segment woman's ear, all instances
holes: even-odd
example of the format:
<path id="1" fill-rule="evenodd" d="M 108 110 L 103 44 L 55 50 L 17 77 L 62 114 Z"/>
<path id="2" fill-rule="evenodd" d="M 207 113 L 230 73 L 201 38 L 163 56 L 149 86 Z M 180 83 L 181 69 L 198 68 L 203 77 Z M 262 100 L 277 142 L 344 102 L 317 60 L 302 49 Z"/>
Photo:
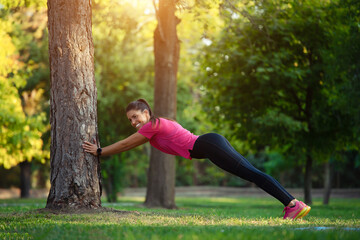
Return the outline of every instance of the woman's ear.
<path id="1" fill-rule="evenodd" d="M 148 114 L 150 117 L 150 114 L 148 110 L 146 109 L 144 109 L 143 112 L 143 114 Z"/>

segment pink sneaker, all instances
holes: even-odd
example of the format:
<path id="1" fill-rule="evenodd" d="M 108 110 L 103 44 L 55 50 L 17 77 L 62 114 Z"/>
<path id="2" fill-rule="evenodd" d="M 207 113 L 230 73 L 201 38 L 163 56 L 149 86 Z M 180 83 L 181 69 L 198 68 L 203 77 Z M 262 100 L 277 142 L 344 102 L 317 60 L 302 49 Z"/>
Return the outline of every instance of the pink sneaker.
<path id="1" fill-rule="evenodd" d="M 283 211 L 284 213 L 285 211 L 284 219 L 298 219 L 304 217 L 308 214 L 311 209 L 311 207 L 300 201 L 297 201 L 295 207 L 285 207 Z"/>

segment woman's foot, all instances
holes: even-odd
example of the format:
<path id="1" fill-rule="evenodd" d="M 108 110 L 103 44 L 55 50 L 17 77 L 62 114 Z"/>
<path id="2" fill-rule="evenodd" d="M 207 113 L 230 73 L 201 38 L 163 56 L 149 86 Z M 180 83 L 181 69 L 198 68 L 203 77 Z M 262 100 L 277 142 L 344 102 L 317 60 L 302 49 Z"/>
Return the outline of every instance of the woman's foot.
<path id="1" fill-rule="evenodd" d="M 291 202 L 287 207 L 285 207 L 283 212 L 285 212 L 284 219 L 298 219 L 304 217 L 310 212 L 311 208 L 311 207 L 300 201 L 295 200 L 295 202 Z"/>

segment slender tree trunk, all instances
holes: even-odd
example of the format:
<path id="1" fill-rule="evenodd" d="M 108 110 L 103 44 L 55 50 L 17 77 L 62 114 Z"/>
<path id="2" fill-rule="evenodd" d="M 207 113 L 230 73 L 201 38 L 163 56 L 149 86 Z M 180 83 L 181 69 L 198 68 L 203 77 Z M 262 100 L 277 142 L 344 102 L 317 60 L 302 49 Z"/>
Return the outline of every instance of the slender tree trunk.
<path id="1" fill-rule="evenodd" d="M 93 60 L 94 52 L 92 38 L 91 13 L 91 1 L 83 0 L 73 0 L 69 1 L 57 0 L 48 0 L 49 53 L 51 80 L 50 116 L 51 130 L 51 153 L 50 157 L 51 165 L 51 188 L 48 196 L 46 208 L 57 209 L 68 209 L 97 208 L 101 207 L 101 187 L 100 164 L 99 159 L 83 151 L 82 144 L 84 140 L 97 139 L 97 94 L 94 75 L 94 65 Z"/>
<path id="2" fill-rule="evenodd" d="M 305 201 L 307 204 L 311 204 L 312 202 L 312 197 L 311 193 L 312 185 L 312 157 L 309 155 L 307 155 L 305 170 L 304 181 L 304 195 Z"/>
<path id="3" fill-rule="evenodd" d="M 329 161 L 325 164 L 324 182 L 324 192 L 323 203 L 324 205 L 328 205 L 329 203 L 331 191 L 332 173 L 332 166 L 329 159 Z"/>
<path id="4" fill-rule="evenodd" d="M 198 183 L 199 165 L 199 161 L 193 161 L 193 170 L 194 168 L 193 177 L 192 175 L 193 183 L 191 183 L 195 186 L 196 186 L 200 183 Z"/>
<path id="5" fill-rule="evenodd" d="M 180 21 L 175 15 L 175 1 L 171 0 L 159 0 L 159 8 L 157 12 L 158 24 L 154 34 L 155 73 L 154 109 L 155 116 L 167 117 L 176 120 L 176 104 L 177 72 L 179 56 L 179 41 L 177 36 L 176 27 Z M 145 205 L 149 207 L 154 207 L 175 208 L 175 157 L 170 155 L 165 154 L 153 148 L 152 147 L 151 154 L 150 165 L 148 173 L 148 184 Z"/>
<path id="6" fill-rule="evenodd" d="M 31 181 L 31 162 L 26 161 L 19 163 L 20 167 L 20 192 L 21 198 L 28 198 L 30 197 Z"/>
<path id="7" fill-rule="evenodd" d="M 48 171 L 48 167 L 45 165 L 40 165 L 39 170 L 37 176 L 37 185 L 36 185 L 37 187 L 42 189 L 46 188 L 47 176 L 45 175 L 49 172 L 46 171 Z"/>
<path id="8" fill-rule="evenodd" d="M 108 203 L 109 202 L 117 202 L 117 192 L 114 187 L 113 182 L 113 176 L 109 175 L 107 180 L 104 181 L 104 185 L 106 193 Z"/>
<path id="9" fill-rule="evenodd" d="M 312 187 L 312 165 L 313 161 L 310 150 L 312 146 L 308 146 L 307 148 L 307 152 L 305 168 L 304 183 L 304 197 L 305 203 L 310 204 L 312 203 L 312 197 L 311 193 Z M 306 92 L 305 109 L 306 120 L 308 128 L 308 139 L 312 139 L 313 134 L 312 133 L 312 120 L 311 122 L 312 116 L 312 106 L 313 92 L 313 88 L 309 85 L 307 88 Z M 312 56 L 310 53 L 309 58 L 310 66 L 312 66 Z"/>

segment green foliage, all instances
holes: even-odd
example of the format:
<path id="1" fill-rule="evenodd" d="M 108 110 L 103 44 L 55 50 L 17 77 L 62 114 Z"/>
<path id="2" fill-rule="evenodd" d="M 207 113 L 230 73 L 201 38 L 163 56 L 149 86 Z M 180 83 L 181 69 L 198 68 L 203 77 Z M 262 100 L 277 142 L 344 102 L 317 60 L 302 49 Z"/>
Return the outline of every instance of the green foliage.
<path id="1" fill-rule="evenodd" d="M 93 30 L 95 50 L 95 69 L 98 88 L 98 104 L 100 137 L 102 146 L 108 145 L 125 137 L 134 132 L 125 116 L 125 107 L 129 102 L 141 97 L 152 102 L 153 96 L 154 61 L 153 56 L 153 34 L 156 24 L 156 19 L 152 11 L 153 6 L 131 3 L 129 1 L 117 2 L 109 0 L 105 2 L 96 0 L 93 6 Z M 190 9 L 180 9 L 177 13 L 182 22 L 177 27 L 179 38 L 181 42 L 180 65 L 178 76 L 177 108 L 177 119 L 183 126 L 196 134 L 206 133 L 213 128 L 213 124 L 207 120 L 207 116 L 201 109 L 199 104 L 197 86 L 194 80 L 198 72 L 194 71 L 196 67 L 196 56 L 201 46 L 199 42 L 204 33 L 198 29 L 205 29 L 204 25 L 208 26 L 206 31 L 212 33 L 219 29 L 218 23 L 221 19 L 213 20 L 217 10 L 217 5 L 212 4 L 211 10 L 194 6 Z M 136 187 L 146 186 L 146 170 L 148 166 L 149 146 L 146 145 L 122 154 L 119 160 L 121 164 L 116 167 L 103 166 L 103 175 L 106 182 L 108 175 L 114 176 L 121 173 L 121 185 Z M 191 161 L 179 159 L 177 171 L 177 185 L 192 185 L 193 170 Z M 209 173 L 197 174 L 200 183 L 206 183 L 211 182 L 216 184 L 216 178 Z M 214 166 L 207 164 L 211 173 L 219 174 L 218 169 Z M 208 12 L 206 16 L 200 16 L 199 11 Z M 113 187 L 120 183 L 112 182 Z M 200 160 L 203 164 L 207 160 Z"/>
<path id="2" fill-rule="evenodd" d="M 23 58 L 19 56 L 19 52 L 23 53 L 24 48 L 19 43 L 24 43 L 18 33 L 22 29 L 17 29 L 18 25 L 13 16 L 8 17 L 6 13 L 1 12 L 2 16 L 0 20 L 0 41 L 5 45 L 0 51 L 0 90 L 1 94 L 0 98 L 1 102 L 0 109 L 0 123 L 1 127 L 0 142 L 0 164 L 6 168 L 10 168 L 23 161 L 31 161 L 33 158 L 42 159 L 47 156 L 47 152 L 43 150 L 42 132 L 46 130 L 44 123 L 46 119 L 45 113 L 42 112 L 35 114 L 36 111 L 31 111 L 25 100 L 30 98 L 23 90 L 27 85 L 27 78 L 31 75 L 32 67 L 27 65 Z M 39 90 L 31 95 L 36 103 L 44 91 Z"/>
<path id="3" fill-rule="evenodd" d="M 122 177 L 123 186 L 132 187 L 136 188 L 137 187 L 145 187 L 147 182 L 147 171 L 149 163 L 150 150 L 150 146 L 151 145 L 147 144 L 130 151 L 123 153 L 122 158 L 124 169 Z"/>
<path id="4" fill-rule="evenodd" d="M 359 101 L 358 91 L 350 90 L 355 84 L 356 73 L 349 73 L 346 64 L 340 65 L 338 53 L 351 44 L 358 50 L 359 43 L 349 39 L 358 35 L 352 34 L 347 30 L 349 22 L 356 24 L 354 19 L 342 22 L 343 14 L 358 14 L 357 8 L 350 8 L 351 4 L 344 5 L 322 1 L 250 1 L 243 3 L 239 1 L 226 1 L 221 12 L 227 23 L 219 38 L 215 39 L 213 44 L 205 49 L 202 59 L 202 67 L 203 75 L 200 82 L 203 86 L 203 105 L 212 119 L 218 123 L 219 128 L 229 124 L 238 139 L 246 139 L 253 149 L 262 149 L 267 146 L 287 156 L 296 156 L 298 164 L 304 160 L 306 155 L 311 155 L 316 160 L 327 161 L 337 148 L 341 149 L 358 141 L 351 132 L 359 129 L 358 108 L 353 104 L 345 104 L 350 100 L 349 96 L 356 97 L 352 101 Z M 355 64 L 350 64 L 349 60 L 345 60 L 353 69 L 358 69 Z"/>
<path id="5" fill-rule="evenodd" d="M 21 82 L 19 81 L 13 81 L 0 75 L 0 92 L 2 93 L 0 99 L 1 103 L 0 118 L 1 129 L 0 140 L 0 164 L 7 168 L 9 168 L 25 160 L 31 160 L 32 157 L 41 155 L 42 140 L 40 139 L 41 135 L 37 124 L 38 118 L 26 118 L 21 106 L 21 102 L 18 95 L 18 90 L 15 86 Z"/>
<path id="6" fill-rule="evenodd" d="M 199 69 L 198 55 L 201 54 L 202 49 L 210 38 L 218 34 L 223 26 L 223 21 L 219 16 L 219 1 L 186 1 L 184 8 L 176 12 L 181 21 L 177 28 L 178 36 L 181 44 L 178 74 L 177 101 L 177 121 L 184 127 L 196 135 L 204 134 L 215 130 L 215 125 L 208 116 L 201 105 L 201 92 L 199 89 L 199 84 L 195 81 L 198 77 Z M 195 159 L 191 161 L 178 157 L 176 169 L 176 183 L 178 186 L 187 185 L 223 185 L 229 182 L 232 176 L 220 170 L 207 159 Z"/>
<path id="7" fill-rule="evenodd" d="M 47 0 L 0 0 L 0 9 L 3 8 L 7 11 L 17 9 L 19 9 L 31 7 L 37 9 L 42 9 L 45 7 L 46 7 Z"/>
<path id="8" fill-rule="evenodd" d="M 309 215 L 302 221 L 284 221 L 281 217 L 282 206 L 270 199 L 256 198 L 216 198 L 202 197 L 200 198 L 177 198 L 178 210 L 148 209 L 141 206 L 143 199 L 139 198 L 130 198 L 120 199 L 120 203 L 104 203 L 105 206 L 120 210 L 119 212 L 102 212 L 79 214 L 56 214 L 32 211 L 45 205 L 45 200 L 32 200 L 24 201 L 16 200 L 8 201 L 0 200 L 0 238 L 15 239 L 31 238 L 42 239 L 69 239 L 76 235 L 86 239 L 226 239 L 339 239 L 358 239 L 360 235 L 359 227 L 360 223 L 359 218 L 360 210 L 359 201 L 355 199 L 336 199 L 328 206 L 322 206 L 320 201 L 316 200 Z"/>
<path id="9" fill-rule="evenodd" d="M 123 189 L 124 183 L 122 179 L 123 174 L 124 176 L 123 165 L 119 160 L 121 155 L 116 155 L 111 158 L 105 161 L 103 161 L 102 168 L 102 176 L 105 181 L 103 184 L 106 192 L 107 201 L 110 202 L 117 202 L 117 197 L 118 193 Z"/>
<path id="10" fill-rule="evenodd" d="M 331 36 L 333 39 L 329 52 L 326 52 L 327 74 L 327 80 L 332 84 L 326 88 L 329 95 L 329 104 L 335 109 L 334 113 L 338 117 L 342 117 L 338 126 L 333 126 L 337 137 L 342 140 L 345 144 L 337 146 L 337 150 L 341 151 L 349 147 L 354 149 L 359 150 L 360 112 L 358 105 L 360 97 L 360 61 L 358 57 L 360 53 L 360 32 L 359 23 L 360 19 L 359 2 L 350 0 L 342 0 L 337 3 L 336 2 L 331 5 L 332 9 L 331 14 L 333 22 L 339 22 L 336 27 Z M 344 125 L 348 125 L 347 132 L 345 136 L 337 133 L 339 128 Z M 350 141 L 354 139 L 356 141 Z"/>
<path id="11" fill-rule="evenodd" d="M 1 0 L 0 3 L 4 7 L 7 9 L 20 8 L 27 7 L 31 7 L 42 8 L 46 6 L 47 0 Z"/>
<path id="12" fill-rule="evenodd" d="M 154 18 L 144 13 L 144 7 L 136 7 L 130 3 L 115 1 L 94 1 L 93 6 L 93 33 L 95 53 L 95 74 L 98 92 L 98 121 L 101 146 L 107 146 L 128 136 L 134 132 L 126 116 L 125 109 L 128 103 L 139 98 L 144 98 L 151 102 L 153 97 L 153 64 L 152 41 L 152 29 L 156 23 Z M 143 153 L 144 145 L 130 152 L 110 157 L 103 161 L 102 170 L 107 192 L 116 202 L 116 195 L 125 184 L 139 183 L 144 186 L 145 167 L 147 166 L 147 156 Z"/>
<path id="13" fill-rule="evenodd" d="M 236 1 L 191 0 L 181 1 L 176 15 L 182 20 L 177 27 L 181 48 L 178 77 L 177 109 L 177 121 L 196 135 L 217 131 L 227 137 L 234 147 L 255 165 L 280 179 L 289 178 L 300 184 L 298 177 L 305 154 L 309 148 L 316 160 L 324 161 L 333 157 L 339 165 L 341 187 L 351 182 L 356 184 L 348 170 L 360 166 L 359 157 L 349 157 L 349 149 L 358 149 L 359 143 L 359 66 L 359 2 L 355 0 L 321 1 Z M 43 161 L 49 158 L 49 125 L 42 122 L 48 122 L 49 77 L 45 1 L 1 0 L 0 5 L 0 104 L 1 132 L 0 137 L 1 165 L 14 166 L 26 155 L 29 161 L 35 157 Z M 153 102 L 153 34 L 156 24 L 152 3 L 139 1 L 93 0 L 93 35 L 95 51 L 95 72 L 98 90 L 98 117 L 101 145 L 105 146 L 134 133 L 126 118 L 124 109 L 129 102 L 141 97 Z M 115 193 L 124 186 L 141 187 L 146 186 L 146 171 L 148 164 L 149 144 L 106 160 L 102 167 L 106 185 L 111 177 Z M 207 160 L 187 160 L 179 158 L 177 162 L 177 185 L 205 184 L 243 186 L 247 183 L 220 170 Z M 21 147 L 22 151 L 30 150 L 29 154 L 14 151 L 28 140 L 38 147 Z M 307 107 L 307 88 L 313 92 L 311 108 Z M 307 119 L 307 109 L 311 116 L 311 121 Z M 316 166 L 321 170 L 321 162 Z"/>

